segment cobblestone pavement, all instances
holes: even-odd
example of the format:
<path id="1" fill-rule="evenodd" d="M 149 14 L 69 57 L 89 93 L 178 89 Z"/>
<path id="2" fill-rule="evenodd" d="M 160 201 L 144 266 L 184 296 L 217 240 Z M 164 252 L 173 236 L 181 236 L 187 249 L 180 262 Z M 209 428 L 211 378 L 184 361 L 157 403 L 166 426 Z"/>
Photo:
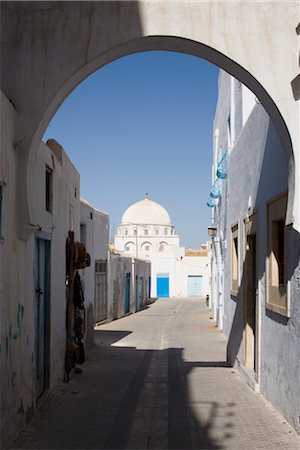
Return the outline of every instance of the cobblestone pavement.
<path id="1" fill-rule="evenodd" d="M 233 450 L 256 449 L 300 449 L 300 438 L 286 422 L 261 395 L 253 392 L 242 382 L 236 370 L 226 366 L 225 357 L 226 339 L 209 318 L 209 312 L 203 299 L 160 299 L 145 310 L 114 322 L 97 327 L 95 332 L 97 344 L 84 365 L 82 374 L 73 376 L 68 384 L 62 384 L 44 400 L 35 419 L 12 448 L 29 449 L 227 449 Z"/>

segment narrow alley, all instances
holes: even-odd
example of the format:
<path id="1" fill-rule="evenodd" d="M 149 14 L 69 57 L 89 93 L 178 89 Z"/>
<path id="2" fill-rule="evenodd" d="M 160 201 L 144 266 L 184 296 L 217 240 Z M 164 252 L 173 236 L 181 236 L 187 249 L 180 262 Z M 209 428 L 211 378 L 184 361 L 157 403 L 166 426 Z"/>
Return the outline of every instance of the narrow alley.
<path id="1" fill-rule="evenodd" d="M 96 328 L 96 345 L 90 354 L 81 374 L 73 375 L 69 383 L 60 385 L 43 400 L 35 419 L 15 443 L 13 448 L 26 449 L 196 449 L 300 449 L 299 437 L 286 421 L 258 394 L 250 390 L 241 380 L 238 371 L 226 365 L 226 341 L 223 333 L 216 328 L 204 299 L 193 298 L 189 299 L 160 299 L 140 312 Z"/>

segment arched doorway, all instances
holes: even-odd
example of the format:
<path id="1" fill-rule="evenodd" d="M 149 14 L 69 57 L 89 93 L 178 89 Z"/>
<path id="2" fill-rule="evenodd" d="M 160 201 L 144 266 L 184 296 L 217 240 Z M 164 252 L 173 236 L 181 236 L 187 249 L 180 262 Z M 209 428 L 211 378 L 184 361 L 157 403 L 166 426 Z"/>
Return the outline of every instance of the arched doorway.
<path id="1" fill-rule="evenodd" d="M 19 235 L 24 238 L 30 234 L 29 224 L 34 224 L 30 203 L 30 168 L 34 160 L 39 143 L 50 120 L 66 97 L 79 83 L 96 70 L 119 57 L 146 50 L 171 50 L 191 54 L 206 59 L 224 69 L 252 90 L 267 111 L 278 132 L 289 162 L 289 196 L 286 223 L 291 224 L 298 231 L 300 227 L 298 185 L 298 139 L 297 106 L 292 93 L 291 83 L 297 73 L 297 54 L 286 51 L 297 46 L 297 39 L 295 18 L 298 14 L 297 4 L 264 3 L 258 4 L 248 3 L 238 4 L 214 2 L 199 4 L 195 3 L 83 2 L 47 5 L 33 2 L 25 7 L 19 3 L 6 5 L 3 9 L 4 36 L 2 81 L 4 94 L 13 101 L 18 111 L 17 123 L 15 129 L 15 145 L 19 150 L 19 194 L 21 207 L 19 213 Z M 275 70 L 275 68 L 284 67 L 284 71 Z M 276 40 L 269 37 L 276 34 Z M 270 16 L 272 21 L 266 20 Z"/>

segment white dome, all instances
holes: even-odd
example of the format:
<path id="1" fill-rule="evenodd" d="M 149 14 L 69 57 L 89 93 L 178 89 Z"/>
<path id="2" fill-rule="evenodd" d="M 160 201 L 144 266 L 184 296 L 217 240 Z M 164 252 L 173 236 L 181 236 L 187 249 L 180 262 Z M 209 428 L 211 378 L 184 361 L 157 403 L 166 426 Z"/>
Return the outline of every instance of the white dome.
<path id="1" fill-rule="evenodd" d="M 170 217 L 166 209 L 159 204 L 151 200 L 147 196 L 144 199 L 137 202 L 129 207 L 124 213 L 121 220 L 121 224 L 134 224 L 157 225 L 171 225 Z"/>

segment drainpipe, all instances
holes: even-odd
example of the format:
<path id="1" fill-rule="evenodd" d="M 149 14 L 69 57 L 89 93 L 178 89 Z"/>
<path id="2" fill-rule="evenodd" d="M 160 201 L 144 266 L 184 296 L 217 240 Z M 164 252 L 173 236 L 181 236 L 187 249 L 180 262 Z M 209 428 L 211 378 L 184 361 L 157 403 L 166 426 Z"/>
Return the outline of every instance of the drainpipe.
<path id="1" fill-rule="evenodd" d="M 216 241 L 217 257 L 217 274 L 218 278 L 217 289 L 218 306 L 217 317 L 217 324 L 221 330 L 222 328 L 223 330 L 223 281 L 224 273 L 222 257 L 222 242 L 219 235 L 219 239 Z"/>
<path id="2" fill-rule="evenodd" d="M 235 142 L 235 78 L 231 76 L 230 83 L 230 120 L 231 124 L 230 129 L 230 141 L 229 143 L 230 147 L 230 151 L 233 147 Z"/>
<path id="3" fill-rule="evenodd" d="M 219 295 L 218 293 L 219 289 L 219 285 L 218 278 L 219 280 L 218 269 L 218 241 L 217 237 L 212 237 L 212 272 L 211 276 L 212 280 L 211 304 L 212 308 L 213 318 L 217 323 L 219 299 Z M 214 132 L 214 149 L 212 171 L 212 186 L 215 181 L 218 161 L 219 139 L 219 130 L 217 127 Z M 215 223 L 216 219 L 216 210 L 217 206 L 212 208 L 212 226 L 219 226 Z"/>

